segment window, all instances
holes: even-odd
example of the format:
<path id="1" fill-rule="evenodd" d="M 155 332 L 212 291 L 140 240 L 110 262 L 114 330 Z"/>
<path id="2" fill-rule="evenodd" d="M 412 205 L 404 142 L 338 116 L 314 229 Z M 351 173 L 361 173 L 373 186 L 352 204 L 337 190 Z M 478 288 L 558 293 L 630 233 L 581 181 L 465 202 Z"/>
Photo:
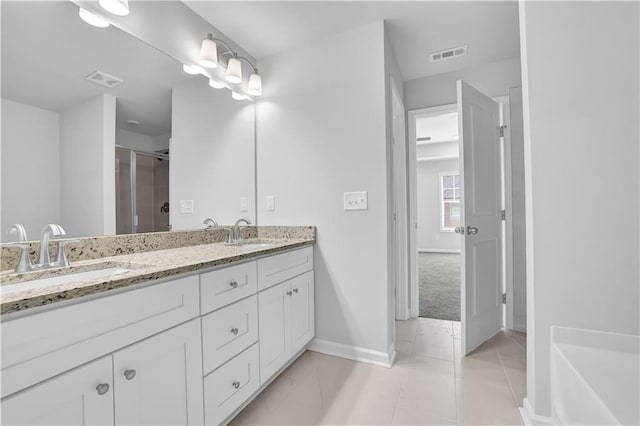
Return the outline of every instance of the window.
<path id="1" fill-rule="evenodd" d="M 448 172 L 440 174 L 440 200 L 441 222 L 441 231 L 450 232 L 454 231 L 455 227 L 460 226 L 460 177 L 459 172 Z"/>

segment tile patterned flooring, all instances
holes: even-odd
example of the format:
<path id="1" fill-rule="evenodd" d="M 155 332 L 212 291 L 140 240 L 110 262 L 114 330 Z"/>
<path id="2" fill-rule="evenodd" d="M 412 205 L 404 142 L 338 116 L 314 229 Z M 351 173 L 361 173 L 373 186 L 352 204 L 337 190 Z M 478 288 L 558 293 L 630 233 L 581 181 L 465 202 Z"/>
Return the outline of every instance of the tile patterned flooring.
<path id="1" fill-rule="evenodd" d="M 526 391 L 525 334 L 503 330 L 467 357 L 462 357 L 460 351 L 460 322 L 418 318 L 413 320 L 396 322 L 396 341 L 397 357 L 394 366 L 390 369 L 307 351 L 287 369 L 232 421 L 232 425 L 309 425 L 313 424 L 342 425 L 489 425 L 523 424 L 518 410 Z"/>

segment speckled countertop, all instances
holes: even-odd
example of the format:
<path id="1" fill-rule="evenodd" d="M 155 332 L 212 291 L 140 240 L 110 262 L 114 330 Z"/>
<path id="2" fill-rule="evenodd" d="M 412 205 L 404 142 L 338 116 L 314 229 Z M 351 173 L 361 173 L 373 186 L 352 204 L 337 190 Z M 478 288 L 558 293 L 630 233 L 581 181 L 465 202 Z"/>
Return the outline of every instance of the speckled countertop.
<path id="1" fill-rule="evenodd" d="M 282 238 L 267 238 L 245 239 L 246 244 L 254 243 L 271 243 L 270 247 L 260 247 L 248 245 L 231 245 L 221 242 L 142 252 L 71 262 L 71 267 L 42 271 L 38 271 L 21 274 L 5 270 L 0 276 L 0 285 L 5 286 L 38 278 L 46 278 L 73 273 L 113 267 L 132 269 L 127 272 L 107 278 L 103 278 L 52 285 L 43 288 L 11 292 L 0 296 L 2 315 L 98 293 L 147 281 L 155 280 L 249 259 L 314 244 L 315 235 L 300 235 L 295 238 L 287 235 Z"/>

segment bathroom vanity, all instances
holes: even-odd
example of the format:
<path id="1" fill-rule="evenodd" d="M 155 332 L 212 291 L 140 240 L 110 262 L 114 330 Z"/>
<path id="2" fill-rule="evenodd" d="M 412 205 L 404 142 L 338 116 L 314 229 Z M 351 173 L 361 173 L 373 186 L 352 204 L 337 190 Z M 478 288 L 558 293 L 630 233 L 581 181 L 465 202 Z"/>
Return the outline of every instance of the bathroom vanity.
<path id="1" fill-rule="evenodd" d="M 66 283 L 2 296 L 2 424 L 200 424 L 215 425 L 228 422 L 304 350 L 314 335 L 314 314 L 313 235 L 298 238 L 247 239 L 241 244 L 232 245 L 222 242 L 173 248 L 75 262 L 81 266 L 116 261 L 131 267 L 127 273 L 78 283 Z"/>

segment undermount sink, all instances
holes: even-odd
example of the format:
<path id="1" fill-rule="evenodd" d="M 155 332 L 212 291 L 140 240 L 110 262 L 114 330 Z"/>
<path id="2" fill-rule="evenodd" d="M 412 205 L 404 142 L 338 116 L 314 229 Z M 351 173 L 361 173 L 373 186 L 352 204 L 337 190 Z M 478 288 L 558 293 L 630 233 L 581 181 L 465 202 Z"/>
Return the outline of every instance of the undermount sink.
<path id="1" fill-rule="evenodd" d="M 236 246 L 252 250 L 269 248 L 277 246 L 277 243 L 271 241 L 259 240 L 246 240 L 234 243 L 229 243 L 226 245 L 232 246 Z"/>
<path id="2" fill-rule="evenodd" d="M 8 284 L 0 285 L 0 295 L 9 295 L 18 292 L 41 289 L 50 286 L 83 281 L 88 281 L 100 279 L 109 279 L 124 274 L 133 270 L 122 266 L 110 266 L 105 268 L 86 271 L 46 277 L 20 282 Z"/>

